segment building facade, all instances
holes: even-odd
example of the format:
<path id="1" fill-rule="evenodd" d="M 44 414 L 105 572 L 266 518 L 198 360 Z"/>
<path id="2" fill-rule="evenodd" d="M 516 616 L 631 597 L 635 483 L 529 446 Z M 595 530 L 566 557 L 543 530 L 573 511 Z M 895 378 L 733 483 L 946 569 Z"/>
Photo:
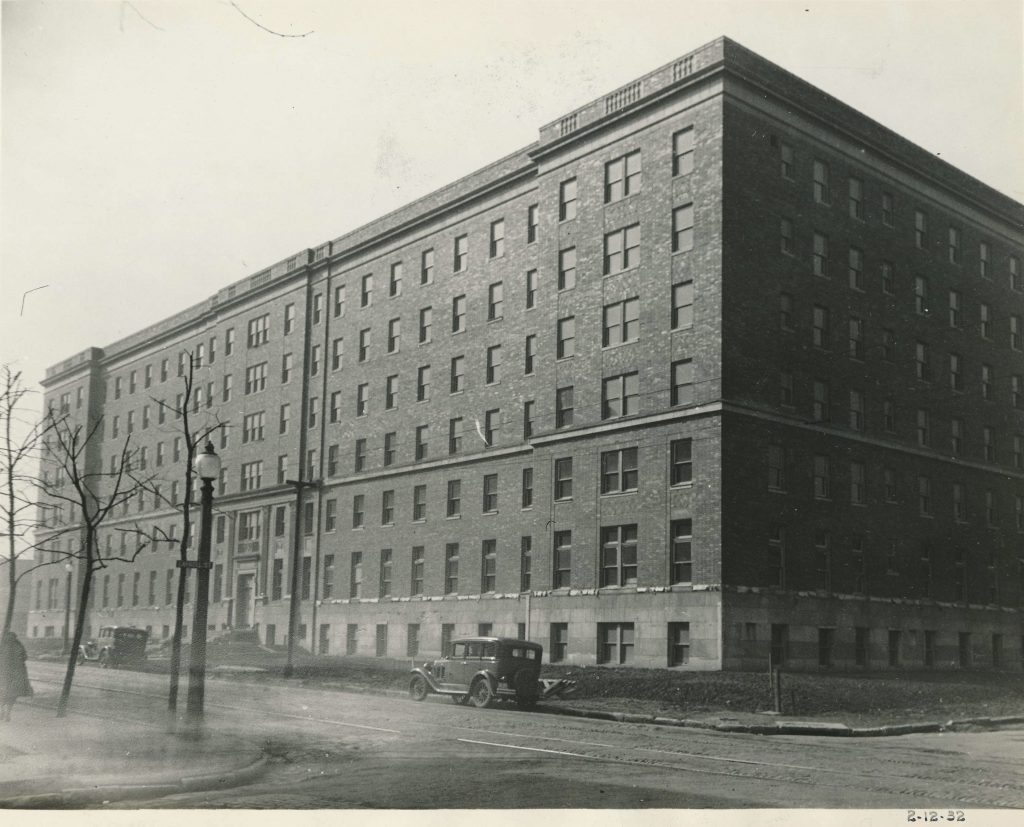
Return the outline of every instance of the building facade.
<path id="1" fill-rule="evenodd" d="M 271 644 L 286 638 L 293 560 L 300 599 L 299 643 L 318 653 L 410 657 L 437 653 L 456 635 L 492 633 L 542 641 L 549 662 L 716 669 L 765 668 L 1021 668 L 1024 585 L 1023 207 L 724 37 L 544 126 L 537 142 L 387 216 L 224 288 L 201 304 L 103 349 L 91 349 L 48 370 L 46 401 L 103 429 L 93 461 L 102 467 L 129 435 L 164 480 L 160 499 L 142 498 L 108 524 L 102 547 L 116 551 L 118 521 L 172 531 L 181 518 L 180 358 L 190 352 L 198 363 L 194 420 L 219 427 L 215 444 L 225 466 L 216 495 L 210 629 L 253 627 Z M 99 571 L 89 614 L 92 628 L 115 620 L 170 634 L 177 549 L 160 542 L 135 560 Z M 36 584 L 28 621 L 30 636 L 43 635 L 53 613 Z"/>

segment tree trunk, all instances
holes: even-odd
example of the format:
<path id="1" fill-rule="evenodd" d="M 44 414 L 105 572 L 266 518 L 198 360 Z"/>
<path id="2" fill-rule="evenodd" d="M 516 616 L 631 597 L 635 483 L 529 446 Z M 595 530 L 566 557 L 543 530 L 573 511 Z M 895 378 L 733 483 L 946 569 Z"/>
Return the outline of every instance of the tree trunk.
<path id="1" fill-rule="evenodd" d="M 79 648 L 81 644 L 91 589 L 91 585 L 94 569 L 91 551 L 92 545 L 92 537 L 87 535 L 87 548 L 83 580 L 77 608 L 74 636 L 70 649 L 64 682 L 57 708 L 57 717 L 62 718 L 66 716 L 67 708 L 77 663 Z"/>
<path id="2" fill-rule="evenodd" d="M 182 628 L 184 612 L 184 601 L 186 590 L 188 569 L 180 567 L 178 583 L 174 627 L 170 665 L 170 683 L 168 701 L 168 731 L 172 732 L 176 729 L 177 715 L 177 704 L 179 689 L 181 666 Z"/>

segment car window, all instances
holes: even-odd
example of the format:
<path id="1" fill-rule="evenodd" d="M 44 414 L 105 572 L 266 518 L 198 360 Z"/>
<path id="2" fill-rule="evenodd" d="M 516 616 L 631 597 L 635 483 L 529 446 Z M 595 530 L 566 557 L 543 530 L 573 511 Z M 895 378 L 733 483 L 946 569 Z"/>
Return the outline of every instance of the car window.
<path id="1" fill-rule="evenodd" d="M 479 642 L 474 642 L 467 644 L 467 656 L 473 658 L 479 658 L 482 652 L 483 644 Z"/>
<path id="2" fill-rule="evenodd" d="M 452 656 L 456 658 L 462 658 L 466 656 L 466 648 L 467 644 L 459 642 L 453 644 L 452 652 Z"/>
<path id="3" fill-rule="evenodd" d="M 538 654 L 537 650 L 524 647 L 514 647 L 511 651 L 512 658 L 534 660 L 538 659 Z"/>
<path id="4" fill-rule="evenodd" d="M 483 657 L 496 657 L 498 653 L 497 650 L 498 649 L 497 644 L 493 642 L 489 642 L 484 645 L 483 650 Z"/>

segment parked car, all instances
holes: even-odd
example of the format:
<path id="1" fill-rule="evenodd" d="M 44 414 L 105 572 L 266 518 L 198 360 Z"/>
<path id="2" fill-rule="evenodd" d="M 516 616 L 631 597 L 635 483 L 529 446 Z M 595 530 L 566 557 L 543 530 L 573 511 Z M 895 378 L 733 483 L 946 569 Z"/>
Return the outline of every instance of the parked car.
<path id="1" fill-rule="evenodd" d="M 103 668 L 115 668 L 141 666 L 146 660 L 146 646 L 149 634 L 146 630 L 133 627 L 113 626 L 105 626 L 100 628 L 98 636 L 79 646 L 78 662 L 95 661 Z"/>
<path id="2" fill-rule="evenodd" d="M 413 669 L 410 681 L 410 698 L 421 702 L 431 693 L 447 695 L 460 704 L 472 702 L 476 707 L 487 708 L 497 699 L 514 699 L 520 708 L 531 709 L 545 692 L 539 677 L 543 647 L 530 641 L 495 637 L 477 637 L 457 640 L 452 643 L 448 654 Z"/>

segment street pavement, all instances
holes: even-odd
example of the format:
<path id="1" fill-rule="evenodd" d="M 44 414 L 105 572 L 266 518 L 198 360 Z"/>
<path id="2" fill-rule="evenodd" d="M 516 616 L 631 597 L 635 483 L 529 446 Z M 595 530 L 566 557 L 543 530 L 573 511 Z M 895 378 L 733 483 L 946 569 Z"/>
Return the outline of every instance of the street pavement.
<path id="1" fill-rule="evenodd" d="M 223 790 L 257 781 L 267 767 L 268 755 L 259 728 L 242 731 L 220 715 L 208 715 L 200 737 L 192 737 L 179 720 L 176 733 L 169 732 L 158 698 L 150 700 L 148 716 L 126 715 L 128 696 L 124 696 L 121 715 L 109 702 L 99 707 L 89 699 L 87 687 L 76 687 L 67 718 L 54 717 L 60 681 L 37 679 L 35 696 L 17 702 L 11 722 L 0 722 L 0 808 L 50 809 L 95 806 L 110 802 L 155 799 L 206 790 Z M 839 722 L 804 722 L 781 719 L 768 723 L 726 719 L 679 720 L 553 705 L 549 709 L 571 717 L 716 730 L 721 732 L 788 735 L 875 736 L 938 731 L 940 724 L 907 724 L 867 730 L 852 729 Z M 1024 718 L 976 721 L 970 728 L 1020 724 Z M 180 702 L 184 708 L 186 688 L 183 681 Z M 946 725 L 952 731 L 969 725 Z M 103 673 L 107 679 L 120 673 Z M 139 702 L 135 692 L 131 702 Z"/>

